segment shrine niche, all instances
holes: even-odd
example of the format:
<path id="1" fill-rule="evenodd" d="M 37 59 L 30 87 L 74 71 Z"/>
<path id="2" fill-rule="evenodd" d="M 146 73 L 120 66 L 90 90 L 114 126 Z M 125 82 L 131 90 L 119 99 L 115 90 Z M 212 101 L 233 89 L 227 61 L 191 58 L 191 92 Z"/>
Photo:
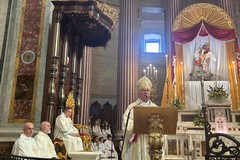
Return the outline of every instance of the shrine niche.
<path id="1" fill-rule="evenodd" d="M 66 100 L 66 95 L 72 90 L 74 101 L 75 99 L 74 123 L 79 123 L 84 125 L 88 124 L 91 79 L 91 47 L 105 47 L 111 38 L 111 32 L 118 17 L 118 11 L 104 3 L 96 1 L 52 1 L 54 6 L 52 28 L 52 35 L 49 42 L 50 44 L 48 58 L 46 82 L 44 96 L 44 102 L 42 118 L 47 120 L 53 124 L 55 117 L 62 111 L 65 106 Z"/>
<path id="2" fill-rule="evenodd" d="M 172 98 L 167 102 L 166 97 L 179 97 L 181 103 L 188 110 L 200 109 L 204 103 L 208 100 L 207 90 L 209 86 L 213 86 L 215 82 L 223 86 L 231 96 L 232 109 L 236 110 L 240 108 L 239 97 L 240 91 L 238 85 L 239 85 L 238 70 L 239 66 L 237 65 L 238 61 L 236 52 L 240 51 L 236 40 L 235 27 L 233 21 L 226 11 L 212 4 L 206 3 L 198 3 L 187 7 L 178 14 L 174 21 L 172 33 L 173 41 L 173 46 L 169 64 L 175 61 L 175 65 L 169 65 L 168 70 L 168 76 L 169 83 L 165 84 L 164 91 L 165 96 L 163 96 L 162 103 L 163 106 L 172 101 Z"/>

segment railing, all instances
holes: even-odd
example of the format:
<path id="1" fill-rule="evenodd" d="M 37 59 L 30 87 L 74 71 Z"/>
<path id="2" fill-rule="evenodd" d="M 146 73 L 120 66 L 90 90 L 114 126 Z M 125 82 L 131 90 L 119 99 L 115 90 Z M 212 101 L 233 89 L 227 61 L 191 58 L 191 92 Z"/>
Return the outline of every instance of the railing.
<path id="1" fill-rule="evenodd" d="M 29 157 L 20 156 L 5 154 L 0 154 L 0 160 L 46 160 L 49 158 L 43 158 Z M 54 159 L 56 158 L 51 158 Z"/>
<path id="2" fill-rule="evenodd" d="M 207 121 L 206 120 L 204 125 L 205 129 L 206 147 L 206 152 L 205 159 L 208 160 L 240 160 L 240 142 L 234 138 L 234 137 L 227 134 L 219 133 L 212 133 L 211 130 L 211 124 Z M 228 142 L 230 143 L 225 143 Z"/>

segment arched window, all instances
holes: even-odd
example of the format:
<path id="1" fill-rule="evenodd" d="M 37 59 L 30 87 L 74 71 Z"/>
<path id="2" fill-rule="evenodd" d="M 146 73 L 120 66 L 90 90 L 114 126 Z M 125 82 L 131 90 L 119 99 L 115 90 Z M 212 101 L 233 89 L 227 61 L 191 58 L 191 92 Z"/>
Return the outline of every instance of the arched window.
<path id="1" fill-rule="evenodd" d="M 161 35 L 157 34 L 145 34 L 144 37 L 144 51 L 148 53 L 160 53 L 162 52 L 161 39 Z"/>

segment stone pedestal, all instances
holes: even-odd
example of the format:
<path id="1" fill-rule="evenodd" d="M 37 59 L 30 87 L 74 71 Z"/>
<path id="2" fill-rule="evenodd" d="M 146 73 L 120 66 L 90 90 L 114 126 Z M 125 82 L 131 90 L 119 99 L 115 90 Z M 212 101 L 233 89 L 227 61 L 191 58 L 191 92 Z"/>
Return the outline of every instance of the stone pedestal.
<path id="1" fill-rule="evenodd" d="M 212 100 L 211 98 L 210 100 L 206 102 L 207 116 L 209 122 L 215 122 L 215 117 L 218 116 L 222 116 L 226 118 L 228 122 L 232 122 L 231 111 L 231 102 L 226 99 Z"/>

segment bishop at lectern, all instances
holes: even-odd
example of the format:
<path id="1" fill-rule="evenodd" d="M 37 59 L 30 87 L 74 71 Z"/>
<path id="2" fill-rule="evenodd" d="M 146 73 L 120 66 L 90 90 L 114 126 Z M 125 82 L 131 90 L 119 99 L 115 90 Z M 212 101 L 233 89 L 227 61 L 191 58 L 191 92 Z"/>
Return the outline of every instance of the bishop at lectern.
<path id="1" fill-rule="evenodd" d="M 156 106 L 157 108 L 157 105 L 153 103 L 150 99 L 150 94 L 152 86 L 152 84 L 150 80 L 145 76 L 144 75 L 137 83 L 138 97 L 139 97 L 135 102 L 129 105 L 123 116 L 123 119 L 122 128 L 125 134 L 123 147 L 122 152 L 122 159 L 125 160 L 150 160 L 149 154 L 148 151 L 148 135 L 144 134 L 134 134 L 133 131 L 133 108 L 140 106 L 145 107 L 152 106 L 150 107 Z M 148 126 L 144 126 L 142 127 L 146 127 Z M 126 126 L 127 123 L 127 128 Z"/>

